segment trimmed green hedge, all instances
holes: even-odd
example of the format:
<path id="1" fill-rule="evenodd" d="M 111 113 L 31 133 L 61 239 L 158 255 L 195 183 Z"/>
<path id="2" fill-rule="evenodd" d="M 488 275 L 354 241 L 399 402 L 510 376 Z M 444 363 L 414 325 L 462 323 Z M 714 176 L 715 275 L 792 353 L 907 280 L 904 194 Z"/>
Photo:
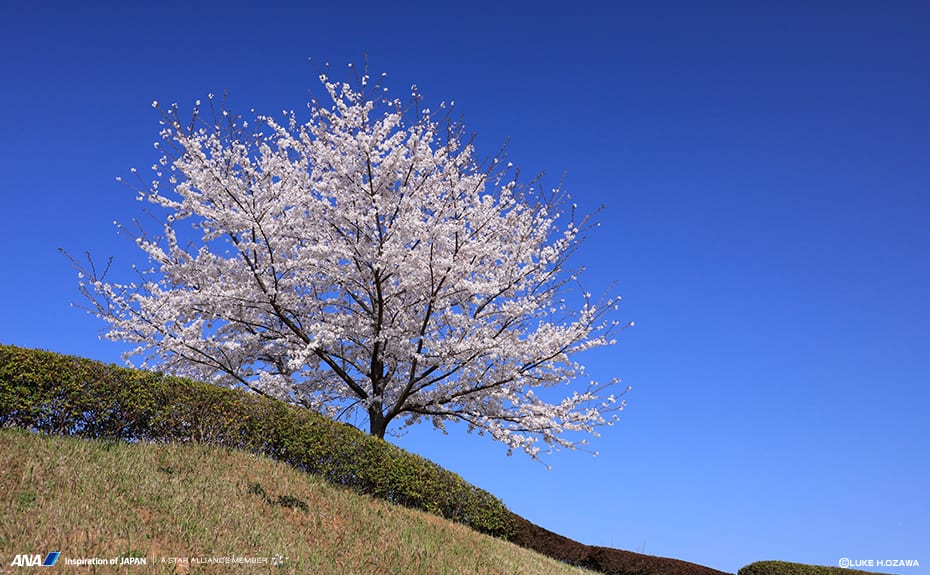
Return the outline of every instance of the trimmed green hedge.
<path id="1" fill-rule="evenodd" d="M 349 426 L 299 408 L 254 394 L 152 372 L 135 370 L 50 352 L 0 345 L 0 427 L 19 427 L 45 433 L 138 441 L 208 443 L 264 454 L 351 489 L 409 507 L 421 509 L 499 537 L 509 538 L 513 528 L 513 515 L 497 498 L 433 463 Z"/>
<path id="2" fill-rule="evenodd" d="M 739 570 L 737 575 L 876 575 L 876 573 L 837 567 L 818 566 L 778 561 L 759 561 L 743 567 Z"/>

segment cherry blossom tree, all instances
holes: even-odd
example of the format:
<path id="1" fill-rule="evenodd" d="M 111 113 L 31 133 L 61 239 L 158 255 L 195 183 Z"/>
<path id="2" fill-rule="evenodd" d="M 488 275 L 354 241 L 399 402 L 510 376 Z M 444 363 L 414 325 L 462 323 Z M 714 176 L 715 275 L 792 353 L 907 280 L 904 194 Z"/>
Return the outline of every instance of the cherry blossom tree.
<path id="1" fill-rule="evenodd" d="M 416 87 L 408 100 L 390 99 L 382 81 L 374 82 L 365 74 L 351 83 L 332 82 L 323 74 L 324 103 L 312 97 L 305 123 L 291 111 L 279 119 L 257 115 L 251 123 L 228 112 L 225 102 L 210 96 L 205 107 L 198 101 L 190 121 L 182 121 L 178 106 L 152 105 L 162 113 L 161 154 L 150 183 L 139 177 L 139 196 L 162 223 L 160 233 L 131 232 L 149 261 L 133 283 L 109 282 L 91 266 L 79 266 L 82 291 L 109 326 L 107 337 L 136 345 L 125 357 L 142 357 L 142 366 L 228 386 L 237 386 L 344 419 L 367 416 L 370 433 L 382 438 L 388 430 L 427 421 L 441 430 L 453 420 L 535 458 L 541 448 L 575 447 L 618 416 L 624 391 L 609 393 L 618 381 L 588 382 L 577 353 L 611 344 L 619 323 L 608 318 L 619 299 L 591 300 L 567 265 L 591 219 L 578 221 L 562 190 L 543 191 L 535 182 L 519 183 L 519 171 L 503 159 L 477 160 L 474 145 L 443 103 L 436 114 L 425 108 Z"/>

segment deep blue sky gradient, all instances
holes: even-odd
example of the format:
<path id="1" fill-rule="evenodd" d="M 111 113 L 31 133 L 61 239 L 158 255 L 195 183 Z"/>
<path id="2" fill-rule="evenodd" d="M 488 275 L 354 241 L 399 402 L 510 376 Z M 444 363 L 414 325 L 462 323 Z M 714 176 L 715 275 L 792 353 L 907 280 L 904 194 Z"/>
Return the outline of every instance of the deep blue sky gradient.
<path id="1" fill-rule="evenodd" d="M 454 427 L 448 438 L 424 428 L 395 440 L 499 496 L 510 508 L 545 527 L 586 543 L 670 556 L 733 572 L 750 562 L 767 558 L 835 566 L 839 559 L 917 559 L 922 567 L 890 571 L 916 575 L 930 572 L 930 416 L 930 4 L 923 2 L 732 2 L 408 3 L 224 2 L 193 6 L 171 2 L 6 2 L 0 10 L 0 188 L 6 245 L 0 292 L 0 342 L 118 362 L 123 347 L 97 338 L 104 325 L 68 304 L 79 300 L 76 276 L 56 248 L 114 258 L 121 273 L 140 260 L 132 243 L 118 236 L 112 220 L 128 221 L 143 208 L 114 178 L 156 161 L 157 116 L 150 101 L 177 102 L 188 110 L 198 98 L 228 90 L 233 108 L 271 114 L 302 109 L 325 61 L 336 78 L 368 53 L 372 73 L 386 72 L 392 93 L 403 96 L 414 82 L 429 101 L 454 100 L 483 155 L 493 155 L 508 137 L 510 160 L 554 186 L 561 177 L 583 211 L 605 206 L 577 261 L 589 269 L 582 279 L 595 294 L 613 287 L 625 297 L 617 319 L 637 322 L 612 349 L 589 354 L 589 369 L 603 380 L 617 375 L 633 387 L 622 422 L 593 443 L 600 456 L 561 452 L 545 458 L 552 470 Z"/>

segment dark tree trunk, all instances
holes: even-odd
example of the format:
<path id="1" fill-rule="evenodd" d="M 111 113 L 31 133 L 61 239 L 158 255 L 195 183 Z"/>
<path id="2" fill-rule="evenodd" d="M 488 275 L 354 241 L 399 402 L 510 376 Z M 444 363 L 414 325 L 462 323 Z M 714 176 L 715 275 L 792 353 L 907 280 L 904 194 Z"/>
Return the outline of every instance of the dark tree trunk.
<path id="1" fill-rule="evenodd" d="M 386 432 L 388 421 L 379 407 L 373 405 L 369 410 L 370 429 L 369 433 L 374 436 L 383 439 Z"/>

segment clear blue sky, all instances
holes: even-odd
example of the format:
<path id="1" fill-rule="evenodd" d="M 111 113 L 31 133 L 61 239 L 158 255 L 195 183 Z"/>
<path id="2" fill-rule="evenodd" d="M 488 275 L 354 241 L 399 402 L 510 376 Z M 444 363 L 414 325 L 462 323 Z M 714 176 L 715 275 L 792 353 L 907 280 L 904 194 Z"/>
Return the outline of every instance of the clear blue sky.
<path id="1" fill-rule="evenodd" d="M 96 338 L 104 325 L 68 305 L 79 298 L 74 274 L 56 248 L 116 257 L 115 266 L 126 270 L 139 256 L 111 223 L 138 215 L 142 206 L 114 178 L 153 163 L 158 117 L 151 100 L 192 105 L 195 99 L 228 90 L 234 108 L 271 113 L 302 108 L 324 61 L 338 70 L 368 52 L 372 72 L 387 72 L 394 94 L 416 82 L 428 101 L 453 100 L 488 156 L 510 137 L 510 158 L 527 172 L 545 171 L 553 185 L 565 171 L 566 184 L 582 209 L 607 205 L 577 262 L 587 265 L 586 284 L 595 294 L 614 283 L 625 299 L 618 319 L 637 322 L 614 349 L 589 356 L 590 372 L 606 379 L 619 374 L 632 388 L 622 422 L 593 444 L 601 456 L 564 452 L 547 457 L 552 470 L 456 428 L 448 438 L 424 429 L 396 441 L 500 496 L 510 508 L 542 526 L 587 543 L 676 557 L 732 572 L 750 562 L 769 558 L 836 566 L 839 559 L 917 559 L 922 567 L 890 570 L 915 575 L 930 573 L 930 138 L 930 3 L 901 1 L 508 3 L 264 2 L 194 6 L 184 2 L 7 2 L 0 12 L 0 187 L 5 244 L 0 291 L 0 342 L 118 362 L 122 347 Z"/>

